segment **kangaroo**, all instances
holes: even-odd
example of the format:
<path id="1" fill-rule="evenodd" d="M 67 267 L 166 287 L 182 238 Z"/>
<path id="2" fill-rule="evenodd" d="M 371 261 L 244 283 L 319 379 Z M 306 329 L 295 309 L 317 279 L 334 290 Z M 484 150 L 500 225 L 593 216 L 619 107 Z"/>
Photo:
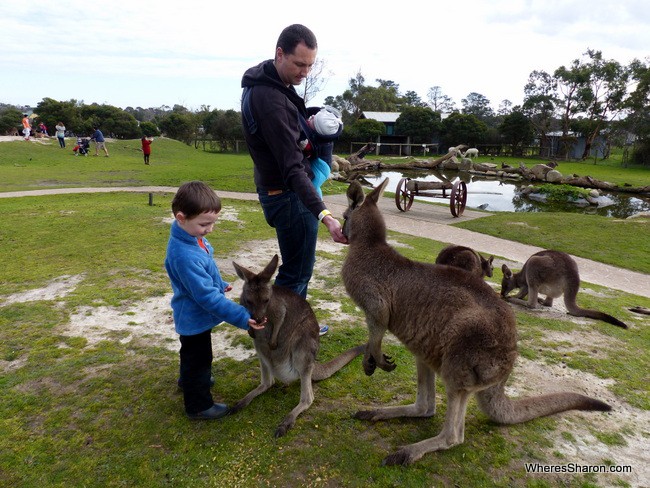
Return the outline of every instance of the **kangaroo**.
<path id="1" fill-rule="evenodd" d="M 546 306 L 552 306 L 554 298 L 564 295 L 564 300 L 568 313 L 575 316 L 586 317 L 603 321 L 623 328 L 627 328 L 626 324 L 610 315 L 599 311 L 581 308 L 575 303 L 580 284 L 577 262 L 567 254 L 559 251 L 545 250 L 534 254 L 527 260 L 520 272 L 514 274 L 505 263 L 502 267 L 503 274 L 501 294 L 507 301 L 527 306 L 533 309 L 537 307 L 539 293 L 545 294 L 547 299 L 538 301 Z M 516 288 L 520 288 L 519 293 L 513 297 L 508 297 L 508 293 Z M 527 302 L 523 300 L 528 295 Z"/>
<path id="2" fill-rule="evenodd" d="M 444 248 L 437 257 L 435 263 L 453 266 L 460 268 L 475 274 L 482 278 L 486 276 L 493 277 L 493 262 L 494 256 L 491 256 L 487 259 L 471 248 L 463 246 L 452 245 Z"/>
<path id="3" fill-rule="evenodd" d="M 363 352 L 366 346 L 362 345 L 352 348 L 326 363 L 317 363 L 316 358 L 319 347 L 319 328 L 316 316 L 307 301 L 291 290 L 270 283 L 271 278 L 275 272 L 278 264 L 277 253 L 258 275 L 233 262 L 237 275 L 245 281 L 239 301 L 259 323 L 265 316 L 268 320 L 264 330 L 249 329 L 260 362 L 261 376 L 261 384 L 250 392 L 232 407 L 231 412 L 235 413 L 248 405 L 252 400 L 272 387 L 275 377 L 288 385 L 300 377 L 301 387 L 300 403 L 281 421 L 275 432 L 275 437 L 282 437 L 294 425 L 296 418 L 312 404 L 314 397 L 311 380 L 318 381 L 328 378 Z"/>
<path id="4" fill-rule="evenodd" d="M 435 378 L 438 373 L 445 384 L 447 409 L 442 429 L 437 436 L 404 446 L 384 459 L 383 465 L 410 465 L 428 452 L 447 449 L 463 442 L 466 408 L 471 394 L 475 394 L 480 408 L 492 420 L 501 424 L 512 424 L 573 409 L 608 411 L 612 408 L 603 402 L 580 394 L 565 392 L 512 400 L 505 395 L 504 387 L 513 369 L 517 355 L 517 335 L 514 311 L 482 278 L 468 273 L 458 273 L 451 267 L 419 262 L 404 257 L 388 244 L 386 224 L 376 203 L 387 185 L 387 179 L 365 197 L 359 182 L 352 182 L 347 192 L 349 205 L 344 214 L 344 232 L 349 242 L 348 254 L 342 269 L 342 278 L 348 294 L 364 312 L 369 333 L 369 340 L 362 362 L 365 373 L 372 376 L 377 367 L 390 372 L 397 366 L 381 349 L 383 336 L 388 329 L 415 355 L 417 371 L 417 396 L 414 404 L 361 410 L 354 414 L 356 418 L 374 421 L 402 417 L 432 417 L 435 413 Z"/>

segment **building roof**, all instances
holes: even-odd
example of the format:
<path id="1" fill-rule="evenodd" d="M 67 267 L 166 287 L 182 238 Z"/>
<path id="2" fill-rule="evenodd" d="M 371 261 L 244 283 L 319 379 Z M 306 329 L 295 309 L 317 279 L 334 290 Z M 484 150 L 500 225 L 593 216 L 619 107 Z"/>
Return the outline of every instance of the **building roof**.
<path id="1" fill-rule="evenodd" d="M 400 112 L 383 112 L 363 111 L 361 117 L 363 118 L 376 120 L 383 123 L 395 123 L 401 114 Z"/>

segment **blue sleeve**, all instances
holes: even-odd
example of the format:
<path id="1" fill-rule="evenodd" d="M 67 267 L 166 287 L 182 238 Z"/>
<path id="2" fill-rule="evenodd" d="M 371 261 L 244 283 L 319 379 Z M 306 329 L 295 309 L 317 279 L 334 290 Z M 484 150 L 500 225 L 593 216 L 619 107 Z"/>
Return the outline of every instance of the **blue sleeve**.
<path id="1" fill-rule="evenodd" d="M 213 279 L 200 262 L 192 259 L 180 260 L 176 262 L 176 271 L 179 278 L 182 283 L 199 306 L 219 319 L 244 330 L 249 330 L 248 322 L 250 315 L 246 308 L 234 302 L 226 297 L 222 289 L 216 286 Z"/>

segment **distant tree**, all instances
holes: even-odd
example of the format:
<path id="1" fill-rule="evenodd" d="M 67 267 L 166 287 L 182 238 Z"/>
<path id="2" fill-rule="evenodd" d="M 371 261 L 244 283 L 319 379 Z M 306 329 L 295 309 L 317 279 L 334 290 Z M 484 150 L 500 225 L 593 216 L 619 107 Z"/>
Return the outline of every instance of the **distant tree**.
<path id="1" fill-rule="evenodd" d="M 463 106 L 462 113 L 466 115 L 474 115 L 481 121 L 489 125 L 492 121 L 494 117 L 494 110 L 491 108 L 489 99 L 483 95 L 472 91 L 466 98 L 461 100 L 462 106 Z"/>
<path id="2" fill-rule="evenodd" d="M 196 132 L 196 124 L 193 116 L 189 113 L 184 113 L 176 111 L 172 111 L 170 114 L 160 119 L 158 125 L 165 136 L 181 141 L 189 145 L 191 145 L 195 138 Z"/>
<path id="3" fill-rule="evenodd" d="M 443 145 L 449 146 L 453 146 L 461 144 L 476 145 L 483 141 L 488 129 L 487 125 L 472 114 L 463 114 L 454 112 L 442 121 L 441 126 L 441 137 Z"/>
<path id="4" fill-rule="evenodd" d="M 332 72 L 326 69 L 326 61 L 321 58 L 317 58 L 308 76 L 306 77 L 304 86 L 303 97 L 305 104 L 306 104 L 316 96 L 325 86 L 328 80 L 328 77 L 332 77 Z"/>
<path id="5" fill-rule="evenodd" d="M 16 108 L 10 107 L 3 107 L 0 111 L 0 134 L 4 134 L 20 127 L 21 127 L 21 123 L 22 115 L 21 111 Z"/>
<path id="6" fill-rule="evenodd" d="M 569 154 L 570 149 L 575 139 L 570 136 L 571 126 L 572 121 L 581 109 L 580 101 L 581 97 L 580 92 L 586 89 L 590 78 L 590 68 L 578 59 L 574 59 L 569 68 L 562 66 L 556 69 L 553 76 L 558 88 L 558 106 L 560 114 L 562 135 L 560 151 L 563 158 L 567 159 Z"/>
<path id="7" fill-rule="evenodd" d="M 534 128 L 531 122 L 523 112 L 518 109 L 505 116 L 503 122 L 500 124 L 499 129 L 504 141 L 512 146 L 514 156 L 522 156 L 523 146 L 529 145 L 533 140 L 535 136 Z"/>
<path id="8" fill-rule="evenodd" d="M 422 101 L 418 94 L 414 91 L 407 91 L 402 98 L 404 106 L 409 107 L 429 107 L 426 103 Z"/>
<path id="9" fill-rule="evenodd" d="M 104 104 L 94 104 L 90 105 L 83 105 L 81 108 L 81 116 L 83 120 L 83 130 L 87 135 L 91 132 L 93 127 L 97 127 L 101 129 L 105 136 L 123 139 L 129 139 L 140 138 L 141 132 L 137 121 L 132 115 L 117 107 Z"/>
<path id="10" fill-rule="evenodd" d="M 503 117 L 508 115 L 512 112 L 513 108 L 512 109 L 513 105 L 511 101 L 507 99 L 504 99 L 500 104 L 497 113 L 497 115 Z"/>
<path id="11" fill-rule="evenodd" d="M 431 107 L 435 112 L 444 113 L 452 113 L 455 109 L 455 104 L 452 99 L 448 96 L 442 93 L 441 87 L 437 86 L 434 86 L 429 89 L 427 96 L 429 103 Z"/>
<path id="12" fill-rule="evenodd" d="M 140 129 L 143 137 L 150 137 L 159 136 L 160 132 L 156 124 L 148 121 L 140 122 Z"/>
<path id="13" fill-rule="evenodd" d="M 35 112 L 38 116 L 39 121 L 44 122 L 47 127 L 53 129 L 59 121 L 63 122 L 67 130 L 75 133 L 79 133 L 83 131 L 83 120 L 81 114 L 81 110 L 82 104 L 73 99 L 68 101 L 61 102 L 51 98 L 43 98 L 37 105 Z"/>
<path id="14" fill-rule="evenodd" d="M 368 142 L 375 142 L 379 136 L 385 134 L 385 125 L 381 122 L 371 119 L 358 119 L 349 126 L 346 126 L 344 130 L 351 141 Z"/>
<path id="15" fill-rule="evenodd" d="M 434 135 L 440 130 L 440 114 L 427 107 L 413 106 L 411 107 L 405 107 L 402 111 L 396 122 L 395 130 L 397 134 L 410 136 L 413 143 L 432 143 Z"/>
<path id="16" fill-rule="evenodd" d="M 650 165 L 650 57 L 644 61 L 634 59 L 629 66 L 629 71 L 634 88 L 625 102 L 625 107 L 627 112 L 627 116 L 621 123 L 622 127 L 635 136 L 635 145 L 633 155 L 634 161 L 639 164 Z"/>
<path id="17" fill-rule="evenodd" d="M 205 133 L 210 135 L 222 151 L 226 151 L 230 149 L 234 149 L 237 140 L 243 138 L 243 131 L 240 113 L 233 110 L 214 110 L 204 119 L 203 124 Z"/>
<path id="18" fill-rule="evenodd" d="M 604 60 L 600 51 L 588 50 L 585 54 L 591 62 L 587 64 L 590 74 L 586 87 L 580 91 L 580 100 L 588 125 L 588 130 L 585 134 L 585 146 L 582 159 L 588 158 L 593 144 L 596 138 L 608 124 L 622 112 L 624 108 L 623 102 L 627 93 L 627 86 L 630 75 L 629 69 L 614 60 Z"/>
<path id="19" fill-rule="evenodd" d="M 548 134 L 553 128 L 553 124 L 555 120 L 557 97 L 557 82 L 551 75 L 544 71 L 534 71 L 530 73 L 527 83 L 524 88 L 524 102 L 522 108 L 523 113 L 527 116 L 534 128 L 540 140 L 540 151 L 549 148 L 548 138 Z M 541 154 L 541 155 L 549 158 L 550 154 Z"/>

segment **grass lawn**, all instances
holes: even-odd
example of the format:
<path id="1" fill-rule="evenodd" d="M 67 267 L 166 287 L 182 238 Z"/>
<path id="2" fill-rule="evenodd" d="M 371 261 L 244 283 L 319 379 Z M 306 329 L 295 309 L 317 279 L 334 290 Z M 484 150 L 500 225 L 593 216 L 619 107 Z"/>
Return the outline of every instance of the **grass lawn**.
<path id="1" fill-rule="evenodd" d="M 630 331 L 593 321 L 517 311 L 521 357 L 509 384 L 510 396 L 529 396 L 558 389 L 580 391 L 614 404 L 613 413 L 569 413 L 506 427 L 491 424 L 471 400 L 468 411 L 464 444 L 444 452 L 430 454 L 409 468 L 381 466 L 381 459 L 400 446 L 438 434 L 446 408 L 443 385 L 438 387 L 438 413 L 431 419 L 405 419 L 371 424 L 350 417 L 363 406 L 411 403 L 415 396 L 414 358 L 390 336 L 385 339 L 385 351 L 396 359 L 397 370 L 366 377 L 359 357 L 333 377 L 315 385 L 315 402 L 283 439 L 272 438 L 276 425 L 299 400 L 299 385 L 276 386 L 238 414 L 213 423 L 192 423 L 185 418 L 177 385 L 178 357 L 168 304 L 170 288 L 162 263 L 169 231 L 171 193 L 157 195 L 151 207 L 143 194 L 107 193 L 0 199 L 0 412 L 0 486 L 30 488 L 34 486 L 143 487 L 190 486 L 240 487 L 277 486 L 421 487 L 425 486 L 556 487 L 633 486 L 645 472 L 640 464 L 648 437 L 650 320 L 627 311 L 632 304 L 650 308 L 650 300 L 590 285 L 577 296 L 581 305 L 600 309 L 632 324 Z M 74 157 L 54 144 L 0 143 L 0 191 L 79 186 L 174 186 L 191 179 L 202 179 L 218 190 L 254 192 L 249 156 L 209 154 L 170 140 L 155 140 L 149 168 L 143 164 L 138 141 L 109 142 L 110 157 Z M 332 249 L 323 228 L 310 300 L 320 320 L 331 325 L 331 332 L 322 339 L 319 360 L 328 360 L 345 349 L 368 340 L 363 317 L 345 293 L 338 272 L 346 253 L 342 245 Z M 613 264 L 615 254 L 622 256 L 618 265 L 632 269 L 629 261 L 642 261 L 647 225 L 622 230 L 621 223 L 580 215 L 560 229 L 555 222 L 531 219 L 531 214 L 512 214 L 491 222 L 494 228 L 507 227 L 509 217 L 547 231 L 528 235 L 538 246 L 547 235 L 586 235 L 582 242 L 567 237 L 562 246 L 587 249 Z M 230 261 L 252 255 L 269 259 L 267 245 L 275 239 L 256 202 L 225 200 L 223 217 L 210 237 L 223 271 Z M 227 352 L 214 356 L 215 399 L 232 404 L 259 383 L 259 371 L 247 333 L 223 324 L 215 329 L 215 340 L 252 357 L 239 359 Z M 527 475 L 523 464 L 632 464 L 633 475 Z M 390 233 L 400 252 L 414 259 L 433 261 L 442 244 L 427 239 Z M 332 184 L 326 191 L 343 191 L 346 185 Z M 227 280 L 235 281 L 234 274 L 224 271 Z"/>

